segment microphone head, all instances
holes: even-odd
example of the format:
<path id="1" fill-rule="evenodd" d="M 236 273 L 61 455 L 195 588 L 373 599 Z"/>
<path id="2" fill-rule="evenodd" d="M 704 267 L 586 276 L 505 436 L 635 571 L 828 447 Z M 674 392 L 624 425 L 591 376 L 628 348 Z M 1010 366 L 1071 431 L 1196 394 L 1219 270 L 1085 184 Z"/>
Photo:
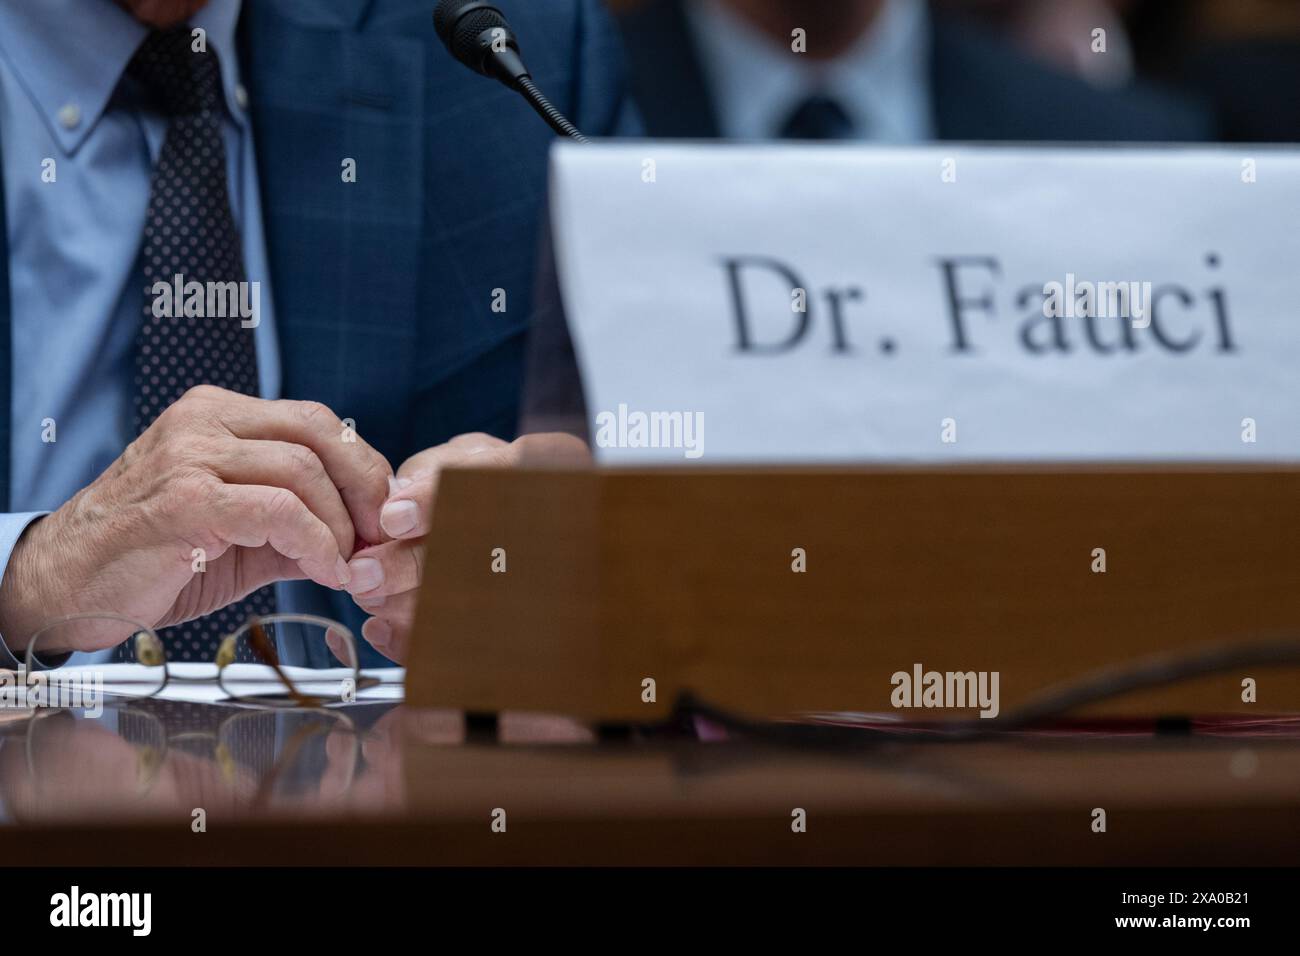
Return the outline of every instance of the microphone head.
<path id="1" fill-rule="evenodd" d="M 491 77 L 502 78 L 494 62 L 500 54 L 511 51 L 516 59 L 520 48 L 504 14 L 490 3 L 479 0 L 440 0 L 433 15 L 435 29 L 442 42 L 455 59 L 476 72 Z"/>

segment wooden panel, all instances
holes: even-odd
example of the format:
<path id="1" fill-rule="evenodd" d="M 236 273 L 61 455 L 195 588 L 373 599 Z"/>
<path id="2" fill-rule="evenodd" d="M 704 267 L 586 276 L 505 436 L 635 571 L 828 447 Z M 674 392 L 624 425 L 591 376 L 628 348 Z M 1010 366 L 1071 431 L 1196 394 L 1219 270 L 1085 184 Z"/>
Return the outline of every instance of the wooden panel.
<path id="1" fill-rule="evenodd" d="M 476 701 L 499 701 L 501 688 L 523 687 L 544 675 L 584 673 L 594 667 L 601 651 L 599 643 L 600 586 L 596 524 L 602 487 L 595 473 L 517 472 L 508 475 L 459 470 L 445 472 L 439 483 L 439 502 L 429 537 L 417 629 L 408 671 L 423 674 L 416 696 L 424 700 L 445 695 L 444 681 L 453 680 L 459 694 Z M 506 573 L 492 573 L 492 552 L 499 547 L 506 551 Z"/>
<path id="2" fill-rule="evenodd" d="M 811 710 L 890 711 L 891 675 L 919 663 L 929 671 L 998 671 L 1003 712 L 1055 683 L 1158 652 L 1298 633 L 1296 587 L 1300 541 L 1300 472 L 1191 468 L 988 468 L 773 471 L 453 472 L 445 476 L 435 519 L 407 694 L 413 704 L 485 710 L 524 709 L 633 720 L 664 715 L 678 690 L 687 688 L 722 706 L 764 716 Z M 1300 672 L 1278 668 L 1220 675 L 1117 701 L 1101 712 L 1142 714 L 1300 711 Z M 1241 703 L 1241 679 L 1259 681 L 1258 704 Z M 492 548 L 507 548 L 508 572 L 490 572 Z M 641 702 L 642 679 L 657 680 L 657 703 Z M 807 551 L 807 573 L 791 572 L 791 551 Z M 1107 573 L 1092 572 L 1093 548 L 1106 549 Z M 913 710 L 909 717 L 952 717 L 953 711 Z"/>

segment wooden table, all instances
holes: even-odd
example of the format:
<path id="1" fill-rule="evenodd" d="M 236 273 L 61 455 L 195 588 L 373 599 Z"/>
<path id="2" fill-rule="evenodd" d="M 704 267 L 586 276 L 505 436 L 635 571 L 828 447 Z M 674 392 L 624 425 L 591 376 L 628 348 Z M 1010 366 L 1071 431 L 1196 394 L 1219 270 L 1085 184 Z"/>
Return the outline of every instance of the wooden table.
<path id="1" fill-rule="evenodd" d="M 747 744 L 682 740 L 598 742 L 583 727 L 558 718 L 504 715 L 497 740 L 469 741 L 459 712 L 370 707 L 351 713 L 355 726 L 318 714 L 243 718 L 232 727 L 233 708 L 212 708 L 207 717 L 139 716 L 111 706 L 102 720 L 77 720 L 67 713 L 5 724 L 0 756 L 1 836 L 8 861 L 74 865 L 97 864 L 1004 864 L 1289 865 L 1300 859 L 1300 741 L 1292 737 L 1024 737 L 975 743 L 893 742 L 854 755 L 794 752 Z M 1096 808 L 1106 811 L 1106 832 L 1093 832 Z M 806 833 L 791 829 L 797 809 L 806 813 Z M 195 810 L 202 810 L 207 832 L 194 833 Z M 494 811 L 504 811 L 505 832 L 494 831 Z"/>

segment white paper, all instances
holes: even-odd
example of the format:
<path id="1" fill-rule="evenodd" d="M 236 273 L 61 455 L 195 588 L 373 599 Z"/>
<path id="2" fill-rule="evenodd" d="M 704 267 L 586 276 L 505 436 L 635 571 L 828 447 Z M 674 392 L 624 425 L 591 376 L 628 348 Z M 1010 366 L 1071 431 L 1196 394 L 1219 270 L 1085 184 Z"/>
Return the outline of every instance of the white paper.
<path id="1" fill-rule="evenodd" d="M 59 669 L 51 673 L 62 684 L 81 681 L 85 686 L 98 685 L 102 680 L 102 692 L 107 695 L 134 697 L 150 696 L 156 699 L 206 703 L 227 702 L 232 697 L 278 694 L 284 686 L 264 665 L 236 663 L 228 666 L 223 676 L 224 690 L 213 679 L 216 667 L 208 662 L 168 663 L 169 680 L 160 692 L 152 693 L 160 681 L 158 669 L 132 663 L 114 663 Z M 354 675 L 348 668 L 316 669 L 301 667 L 283 667 L 284 671 L 303 694 L 330 699 L 339 699 L 343 681 Z M 363 671 L 363 677 L 378 678 L 380 685 L 356 691 L 356 703 L 404 699 L 405 668 L 383 668 Z"/>
<path id="2" fill-rule="evenodd" d="M 556 146 L 552 169 L 557 251 L 566 310 L 584 378 L 597 456 L 606 463 L 789 461 L 1121 460 L 1296 461 L 1300 445 L 1300 151 L 1278 149 L 1217 150 L 710 146 L 657 142 Z M 1131 318 L 1091 319 L 1101 350 L 1093 346 L 1084 318 L 1063 319 L 1063 352 L 1043 311 L 1043 289 L 1072 275 L 1080 282 L 1149 282 L 1159 301 L 1155 332 Z M 667 448 L 635 447 L 637 412 L 672 426 L 671 415 L 698 416 L 704 429 L 697 458 L 679 441 Z M 786 342 L 798 320 L 791 286 L 808 290 L 807 334 L 792 348 L 768 354 L 741 351 L 728 259 L 741 277 L 751 346 Z M 959 342 L 940 261 L 992 256 L 998 266 L 952 265 L 964 297 L 993 296 L 993 314 L 966 308 Z M 799 284 L 783 281 L 740 257 L 767 257 L 792 268 Z M 838 289 L 845 351 L 838 351 L 827 290 Z M 1046 351 L 1031 353 L 1020 334 L 1031 317 L 1030 343 Z M 1026 306 L 1015 300 L 1027 290 L 1039 297 Z"/>

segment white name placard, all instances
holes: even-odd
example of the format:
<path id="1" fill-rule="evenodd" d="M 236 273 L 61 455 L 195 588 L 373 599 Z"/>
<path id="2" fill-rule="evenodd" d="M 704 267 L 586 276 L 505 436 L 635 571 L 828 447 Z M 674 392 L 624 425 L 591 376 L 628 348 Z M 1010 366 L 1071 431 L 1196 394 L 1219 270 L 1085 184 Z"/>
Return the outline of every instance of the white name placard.
<path id="1" fill-rule="evenodd" d="M 584 378 L 596 451 L 607 462 L 1126 460 L 1294 461 L 1300 459 L 1300 150 L 734 146 L 642 142 L 555 146 L 552 177 L 556 246 L 566 310 Z"/>

